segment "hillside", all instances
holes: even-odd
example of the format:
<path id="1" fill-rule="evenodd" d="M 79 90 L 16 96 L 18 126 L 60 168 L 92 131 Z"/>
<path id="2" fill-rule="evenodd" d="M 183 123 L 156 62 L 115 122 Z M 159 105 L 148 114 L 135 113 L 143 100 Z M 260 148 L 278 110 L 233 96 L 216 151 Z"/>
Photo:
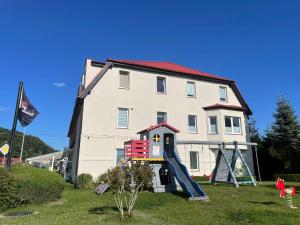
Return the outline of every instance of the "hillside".
<path id="1" fill-rule="evenodd" d="M 24 146 L 23 157 L 27 158 L 43 154 L 51 153 L 55 151 L 54 149 L 45 143 L 39 138 L 34 136 L 28 135 L 26 135 L 25 138 Z M 16 134 L 14 144 L 14 156 L 19 157 L 20 155 L 21 146 L 22 140 L 22 133 L 20 132 L 16 132 Z M 6 143 L 5 142 L 5 141 L 9 142 L 10 136 L 10 130 L 2 128 L 0 128 L 0 146 L 1 146 Z M 0 157 L 4 156 L 0 152 Z"/>

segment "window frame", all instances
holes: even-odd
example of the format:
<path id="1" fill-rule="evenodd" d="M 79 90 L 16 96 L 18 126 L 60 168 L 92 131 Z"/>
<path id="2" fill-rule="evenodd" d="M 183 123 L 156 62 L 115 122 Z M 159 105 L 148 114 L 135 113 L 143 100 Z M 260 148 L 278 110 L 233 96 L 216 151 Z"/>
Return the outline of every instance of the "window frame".
<path id="1" fill-rule="evenodd" d="M 156 90 L 156 93 L 159 94 L 166 94 L 167 93 L 166 80 L 167 80 L 166 77 L 162 76 L 156 76 L 156 88 L 155 86 Z M 164 81 L 163 83 L 164 91 L 165 92 L 159 92 L 158 89 L 158 80 L 160 79 Z"/>
<path id="2" fill-rule="evenodd" d="M 189 158 L 190 166 L 190 170 L 195 171 L 199 171 L 200 166 L 199 163 L 199 152 L 197 151 L 192 151 L 194 150 L 190 151 L 189 152 Z M 192 168 L 191 157 L 191 153 L 196 153 L 196 158 L 197 168 Z"/>
<path id="3" fill-rule="evenodd" d="M 219 101 L 222 102 L 228 102 L 228 94 L 227 87 L 225 86 L 219 86 Z M 225 91 L 225 98 L 226 96 L 225 100 L 222 100 L 221 95 L 221 89 L 224 89 Z"/>
<path id="4" fill-rule="evenodd" d="M 198 115 L 192 114 L 188 114 L 188 124 L 187 129 L 188 127 L 188 133 L 193 134 L 197 134 L 198 132 L 197 116 Z M 195 131 L 190 131 L 189 118 L 191 116 L 195 117 L 194 118 L 195 124 Z"/>
<path id="5" fill-rule="evenodd" d="M 160 124 L 158 122 L 158 115 L 159 113 L 163 113 L 164 115 L 164 121 L 162 122 L 167 122 L 167 117 L 168 119 L 167 112 L 161 111 L 157 111 L 156 114 L 156 124 Z"/>
<path id="6" fill-rule="evenodd" d="M 128 71 L 123 70 L 119 70 L 118 79 L 119 81 L 118 88 L 121 89 L 129 90 L 130 88 L 130 72 Z M 121 81 L 120 83 L 121 79 L 121 75 L 126 75 L 124 74 L 120 74 L 122 73 L 126 73 L 126 74 L 128 77 L 128 87 L 121 87 L 120 85 Z"/>
<path id="7" fill-rule="evenodd" d="M 121 163 L 121 159 L 118 164 L 118 150 L 122 150 L 124 154 L 122 155 L 124 155 L 123 159 L 127 158 L 126 157 L 125 149 L 123 148 L 116 148 L 116 166 L 121 165 L 123 165 Z"/>
<path id="8" fill-rule="evenodd" d="M 189 98 L 196 98 L 196 82 L 192 81 L 187 81 L 186 90 L 186 96 Z M 194 95 L 192 96 L 188 95 L 188 86 L 189 84 L 193 84 L 194 90 Z"/>
<path id="9" fill-rule="evenodd" d="M 120 129 L 128 129 L 129 127 L 129 108 L 123 107 L 118 107 L 117 110 L 117 128 Z M 127 112 L 127 126 L 125 127 L 120 127 L 119 124 L 119 115 L 120 109 L 125 109 Z"/>
<path id="10" fill-rule="evenodd" d="M 208 119 L 208 124 L 209 132 L 207 133 L 212 134 L 218 134 L 219 133 L 218 118 L 217 116 L 209 116 Z M 211 118 L 215 118 L 216 120 L 216 132 L 212 132 L 211 129 Z"/>
<path id="11" fill-rule="evenodd" d="M 225 133 L 228 134 L 237 135 L 241 135 L 243 134 L 242 123 L 241 117 L 235 116 L 226 116 L 225 114 L 224 119 L 224 123 Z M 240 127 L 240 132 L 234 132 L 233 119 L 234 118 L 238 118 L 239 123 Z M 226 131 L 226 117 L 229 118 L 230 118 L 231 127 L 231 131 L 230 132 Z"/>

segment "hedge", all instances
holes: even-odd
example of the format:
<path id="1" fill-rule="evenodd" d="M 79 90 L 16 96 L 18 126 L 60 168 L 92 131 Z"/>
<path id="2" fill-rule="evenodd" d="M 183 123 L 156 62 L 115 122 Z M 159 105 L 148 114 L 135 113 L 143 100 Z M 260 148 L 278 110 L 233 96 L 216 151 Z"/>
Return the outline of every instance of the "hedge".
<path id="1" fill-rule="evenodd" d="M 11 173 L 12 173 L 19 190 L 19 194 L 18 196 L 22 199 L 23 203 L 41 203 L 53 200 L 60 198 L 65 186 L 65 182 L 63 178 L 59 174 L 49 171 L 45 169 L 36 168 L 29 166 L 23 166 L 19 165 L 12 168 Z"/>
<path id="2" fill-rule="evenodd" d="M 10 173 L 6 171 L 2 168 L 0 168 L 0 211 L 18 206 L 22 204 L 22 201 L 20 197 L 19 199 L 18 192 L 18 187 L 11 173 Z"/>
<path id="3" fill-rule="evenodd" d="M 279 176 L 282 180 L 283 179 L 288 182 L 300 182 L 300 174 L 274 174 L 274 179 L 277 179 Z"/>

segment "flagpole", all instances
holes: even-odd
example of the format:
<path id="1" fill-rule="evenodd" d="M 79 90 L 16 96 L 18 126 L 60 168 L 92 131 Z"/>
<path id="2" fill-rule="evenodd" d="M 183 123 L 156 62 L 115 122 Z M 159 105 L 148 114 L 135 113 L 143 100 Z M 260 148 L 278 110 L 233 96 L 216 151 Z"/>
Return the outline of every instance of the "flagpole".
<path id="1" fill-rule="evenodd" d="M 17 119 L 19 109 L 20 105 L 21 96 L 23 89 L 23 83 L 21 80 L 19 83 L 18 93 L 15 110 L 13 124 L 11 132 L 11 135 L 9 143 L 9 152 L 8 154 L 6 166 L 5 165 L 6 170 L 10 170 L 11 166 L 11 161 L 13 153 L 13 144 L 16 131 Z"/>
<path id="2" fill-rule="evenodd" d="M 20 162 L 22 162 L 23 151 L 25 136 L 25 126 L 23 129 L 23 135 L 21 149 L 20 158 Z"/>

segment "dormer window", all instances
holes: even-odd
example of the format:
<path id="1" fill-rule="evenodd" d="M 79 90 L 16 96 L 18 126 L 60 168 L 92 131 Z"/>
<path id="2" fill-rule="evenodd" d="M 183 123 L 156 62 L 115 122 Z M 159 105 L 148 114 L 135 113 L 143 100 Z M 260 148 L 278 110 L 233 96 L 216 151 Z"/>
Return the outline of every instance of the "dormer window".
<path id="1" fill-rule="evenodd" d="M 219 97 L 221 102 L 227 102 L 228 101 L 227 96 L 227 87 L 221 86 L 219 88 Z"/>

